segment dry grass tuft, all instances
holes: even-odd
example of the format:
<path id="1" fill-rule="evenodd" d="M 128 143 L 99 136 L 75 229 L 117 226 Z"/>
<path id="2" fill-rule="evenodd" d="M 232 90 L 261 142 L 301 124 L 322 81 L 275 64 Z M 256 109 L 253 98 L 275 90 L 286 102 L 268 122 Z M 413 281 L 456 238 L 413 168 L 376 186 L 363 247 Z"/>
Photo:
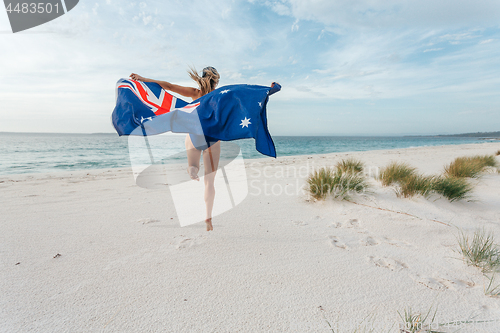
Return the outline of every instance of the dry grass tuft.
<path id="1" fill-rule="evenodd" d="M 318 200 L 323 199 L 331 192 L 332 184 L 334 183 L 335 171 L 333 168 L 326 167 L 316 170 L 311 174 L 309 176 L 307 180 L 308 190 L 313 197 Z"/>
<path id="2" fill-rule="evenodd" d="M 471 178 L 475 178 L 479 177 L 481 172 L 482 172 L 488 167 L 494 167 L 498 165 L 493 155 L 483 155 L 485 156 L 461 157 L 457 158 L 451 163 L 445 167 L 445 175 L 452 177 L 465 178 L 463 177 Z"/>
<path id="3" fill-rule="evenodd" d="M 417 174 L 413 174 L 400 181 L 400 187 L 396 190 L 396 194 L 400 197 L 408 198 L 412 197 L 416 195 L 421 195 L 425 197 L 429 196 L 433 189 L 434 176 L 425 176 Z"/>
<path id="4" fill-rule="evenodd" d="M 436 177 L 433 181 L 432 186 L 432 190 L 437 193 L 447 198 L 450 202 L 462 200 L 469 198 L 470 194 L 473 190 L 473 186 L 464 178 L 446 177 Z"/>
<path id="5" fill-rule="evenodd" d="M 343 160 L 339 162 L 336 164 L 336 168 L 344 173 L 360 173 L 362 172 L 364 168 L 364 164 L 360 161 L 353 158 L 348 158 L 350 159 Z"/>
<path id="6" fill-rule="evenodd" d="M 401 183 L 405 179 L 410 176 L 416 175 L 416 168 L 412 167 L 405 163 L 396 162 L 392 162 L 386 167 L 381 170 L 379 178 L 381 181 L 383 186 L 387 186 L 391 185 L 395 183 Z"/>
<path id="7" fill-rule="evenodd" d="M 462 200 L 468 198 L 470 193 L 473 189 L 472 185 L 468 183 L 466 179 L 462 178 L 435 176 L 425 176 L 418 173 L 415 168 L 403 163 L 392 162 L 387 167 L 383 168 L 379 178 L 384 186 L 396 184 L 396 193 L 398 197 L 410 198 L 419 195 L 427 197 L 432 193 L 436 193 L 441 195 L 452 201 Z"/>
<path id="8" fill-rule="evenodd" d="M 460 233 L 458 237 L 459 252 L 464 258 L 465 262 L 469 265 L 477 267 L 481 269 L 483 273 L 497 271 L 500 267 L 500 250 L 494 241 L 494 236 L 492 232 L 487 232 L 483 229 L 476 230 L 471 238 L 462 231 Z"/>
<path id="9" fill-rule="evenodd" d="M 332 195 L 333 198 L 344 200 L 349 198 L 349 194 L 353 192 L 359 193 L 365 191 L 368 187 L 366 177 L 361 173 L 363 169 L 363 164 L 357 160 L 351 159 L 339 161 L 334 168 L 325 167 L 315 171 L 308 176 L 307 183 L 309 192 L 315 199 L 320 200 L 325 199 L 327 195 Z"/>

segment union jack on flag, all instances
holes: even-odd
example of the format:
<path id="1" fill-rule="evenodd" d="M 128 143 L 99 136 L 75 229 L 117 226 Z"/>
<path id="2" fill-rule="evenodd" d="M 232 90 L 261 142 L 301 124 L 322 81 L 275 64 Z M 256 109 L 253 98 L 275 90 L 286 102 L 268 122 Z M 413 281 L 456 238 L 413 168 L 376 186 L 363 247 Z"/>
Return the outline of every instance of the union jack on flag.
<path id="1" fill-rule="evenodd" d="M 150 87 L 144 82 L 132 80 L 121 79 L 117 84 L 117 89 L 128 89 L 134 93 L 137 97 L 157 115 L 163 114 L 171 111 L 177 107 L 184 107 L 187 103 L 181 100 L 180 101 L 179 105 L 176 105 L 178 99 L 175 96 L 171 95 L 161 88 L 160 91 L 153 92 L 153 90 L 157 90 L 153 85 Z"/>
<path id="2" fill-rule="evenodd" d="M 121 79 L 117 82 L 116 89 L 116 106 L 112 116 L 112 122 L 119 135 L 126 135 L 137 134 L 137 131 L 132 133 L 146 121 L 151 120 L 160 115 L 175 111 L 182 111 L 186 113 L 192 113 L 200 103 L 189 103 L 170 94 L 155 83 L 145 82 L 125 79 Z"/>

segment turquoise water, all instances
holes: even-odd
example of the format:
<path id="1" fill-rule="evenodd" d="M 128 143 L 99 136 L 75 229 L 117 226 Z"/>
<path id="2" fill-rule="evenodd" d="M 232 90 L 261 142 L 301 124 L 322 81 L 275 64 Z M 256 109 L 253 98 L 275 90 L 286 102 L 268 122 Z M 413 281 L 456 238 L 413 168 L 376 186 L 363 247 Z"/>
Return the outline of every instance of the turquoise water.
<path id="1" fill-rule="evenodd" d="M 128 143 L 128 137 L 119 137 L 115 134 L 52 134 L 30 133 L 0 133 L 0 175 L 41 172 L 52 172 L 64 170 L 74 170 L 125 167 L 130 167 Z M 375 150 L 427 146 L 448 145 L 485 142 L 476 138 L 400 137 L 299 137 L 274 136 L 274 140 L 278 156 L 307 155 L 338 152 Z M 174 155 L 185 156 L 179 153 L 184 148 L 184 136 L 161 135 L 151 141 L 151 149 L 165 156 Z M 253 139 L 233 141 L 241 147 L 244 158 L 257 158 L 266 157 L 255 151 L 255 144 Z"/>

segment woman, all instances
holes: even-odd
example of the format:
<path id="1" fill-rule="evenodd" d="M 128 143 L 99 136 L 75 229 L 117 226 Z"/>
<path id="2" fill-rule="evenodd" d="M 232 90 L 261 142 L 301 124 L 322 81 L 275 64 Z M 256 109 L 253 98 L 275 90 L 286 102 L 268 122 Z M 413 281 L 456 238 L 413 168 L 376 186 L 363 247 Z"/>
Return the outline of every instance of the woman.
<path id="1" fill-rule="evenodd" d="M 131 79 L 145 82 L 153 82 L 159 84 L 162 88 L 195 100 L 208 93 L 214 90 L 218 84 L 220 76 L 215 68 L 211 67 L 207 67 L 203 69 L 201 78 L 195 70 L 191 68 L 188 72 L 191 78 L 198 83 L 199 89 L 195 88 L 176 85 L 165 81 L 161 81 L 145 78 L 137 74 L 132 73 L 130 76 Z M 204 197 L 206 205 L 206 221 L 207 231 L 213 230 L 212 221 L 212 212 L 215 194 L 214 182 L 220 156 L 220 141 L 218 141 L 203 151 L 203 161 L 205 168 L 204 176 L 205 190 Z M 189 135 L 186 135 L 185 144 L 187 153 L 188 165 L 187 171 L 192 179 L 199 181 L 198 172 L 202 151 L 195 148 L 191 140 Z"/>

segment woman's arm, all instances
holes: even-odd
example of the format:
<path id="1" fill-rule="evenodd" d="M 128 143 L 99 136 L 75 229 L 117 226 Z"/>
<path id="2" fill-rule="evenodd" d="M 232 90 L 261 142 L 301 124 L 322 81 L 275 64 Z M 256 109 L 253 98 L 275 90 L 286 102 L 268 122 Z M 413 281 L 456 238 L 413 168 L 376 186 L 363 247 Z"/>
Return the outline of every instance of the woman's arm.
<path id="1" fill-rule="evenodd" d="M 153 82 L 159 84 L 163 89 L 168 90 L 186 97 L 190 97 L 194 100 L 201 97 L 201 91 L 198 89 L 190 87 L 186 87 L 178 85 L 173 84 L 168 82 L 145 78 L 137 74 L 132 73 L 130 76 L 131 79 L 134 80 L 146 82 Z"/>

